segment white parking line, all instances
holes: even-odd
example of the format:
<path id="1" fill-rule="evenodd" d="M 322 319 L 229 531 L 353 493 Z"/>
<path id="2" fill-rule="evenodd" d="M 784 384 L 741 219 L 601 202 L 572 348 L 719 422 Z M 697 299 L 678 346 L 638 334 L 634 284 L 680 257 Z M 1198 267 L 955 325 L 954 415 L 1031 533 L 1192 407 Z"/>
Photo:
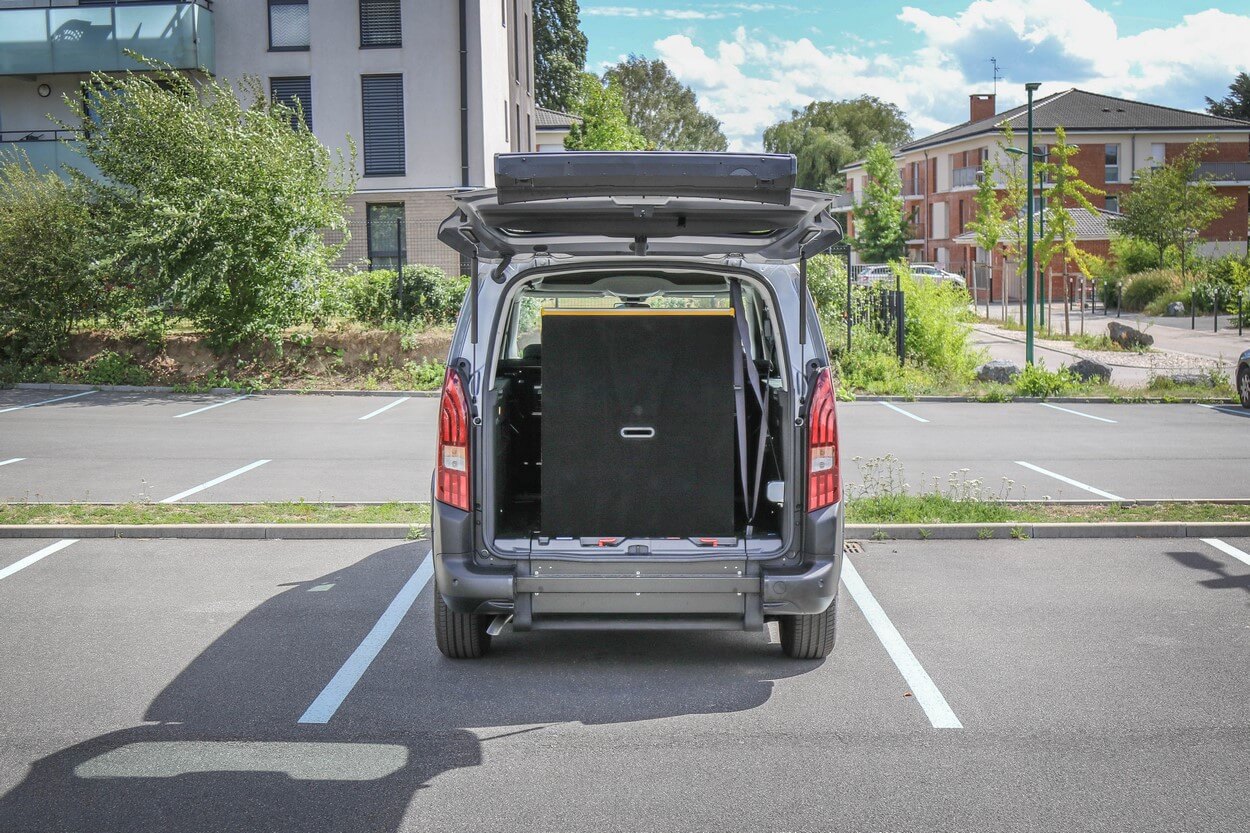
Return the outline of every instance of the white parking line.
<path id="1" fill-rule="evenodd" d="M 370 413 L 359 418 L 360 421 L 367 420 L 403 403 L 412 398 L 408 396 L 404 396 L 399 398 L 380 408 Z"/>
<path id="2" fill-rule="evenodd" d="M 1202 541 L 1216 549 L 1250 566 L 1250 555 L 1243 551 L 1221 540 L 1212 538 L 1203 538 Z"/>
<path id="3" fill-rule="evenodd" d="M 387 642 L 433 575 L 432 556 L 427 556 L 401 589 L 363 640 L 297 721 L 304 724 L 325 724 L 331 719 Z"/>
<path id="4" fill-rule="evenodd" d="M 163 504 L 173 503 L 204 490 L 270 462 L 267 458 L 254 462 L 209 481 L 159 501 Z"/>
<path id="5" fill-rule="evenodd" d="M 79 539 L 64 539 L 46 547 L 0 570 L 0 580 L 5 578 L 39 561 L 45 557 L 61 550 L 76 542 Z"/>
<path id="6" fill-rule="evenodd" d="M 1015 461 L 1015 463 L 1039 473 L 1053 478 L 1060 481 L 1087 491 L 1110 500 L 1120 501 L 1125 499 L 1111 493 L 1096 488 L 1059 474 L 1040 467 L 1025 461 Z"/>
<path id="7" fill-rule="evenodd" d="M 1044 403 L 1038 403 L 1045 407 L 1071 414 L 1106 423 L 1115 424 L 1119 424 L 1114 420 L 1089 414 L 1075 410 L 1043 402 Z"/>
<path id="8" fill-rule="evenodd" d="M 188 412 L 176 415 L 172 418 L 181 418 L 197 414 L 216 408 L 246 399 L 251 395 L 243 395 L 234 398 L 199 408 Z"/>
<path id="9" fill-rule="evenodd" d="M 27 458 L 12 458 L 6 460 L 0 461 L 0 466 L 3 466 L 22 461 Z"/>
<path id="10" fill-rule="evenodd" d="M 928 423 L 928 420 L 911 413 L 897 406 L 890 402 L 882 401 L 879 404 L 921 423 Z"/>
<path id="11" fill-rule="evenodd" d="M 907 683 L 914 697 L 921 705 L 934 728 L 963 728 L 961 723 L 934 682 L 916 658 L 900 634 L 857 572 L 849 557 L 844 557 L 842 572 L 842 581 Z"/>
<path id="12" fill-rule="evenodd" d="M 0 409 L 0 413 L 5 413 L 39 406 L 81 397 L 99 392 L 96 390 L 90 390 L 70 395 L 32 403 Z"/>

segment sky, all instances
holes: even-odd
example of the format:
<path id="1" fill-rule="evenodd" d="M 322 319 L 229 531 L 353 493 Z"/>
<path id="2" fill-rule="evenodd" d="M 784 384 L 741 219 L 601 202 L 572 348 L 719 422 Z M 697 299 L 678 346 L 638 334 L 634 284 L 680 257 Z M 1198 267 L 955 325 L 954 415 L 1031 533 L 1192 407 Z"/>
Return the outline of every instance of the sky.
<path id="1" fill-rule="evenodd" d="M 998 110 L 1024 103 L 1024 82 L 1041 81 L 1041 95 L 1073 87 L 1192 110 L 1204 109 L 1204 95 L 1222 99 L 1237 72 L 1250 70 L 1250 0 L 962 0 L 854 0 L 749 0 L 705 2 L 701 0 L 581 0 L 582 27 L 589 40 L 588 69 L 600 71 L 632 53 L 664 60 L 676 76 L 696 92 L 702 108 L 719 118 L 732 150 L 762 150 L 762 131 L 812 100 L 838 100 L 870 93 L 902 108 L 918 137 L 968 119 L 968 94 L 994 91 L 992 58 L 998 59 Z"/>

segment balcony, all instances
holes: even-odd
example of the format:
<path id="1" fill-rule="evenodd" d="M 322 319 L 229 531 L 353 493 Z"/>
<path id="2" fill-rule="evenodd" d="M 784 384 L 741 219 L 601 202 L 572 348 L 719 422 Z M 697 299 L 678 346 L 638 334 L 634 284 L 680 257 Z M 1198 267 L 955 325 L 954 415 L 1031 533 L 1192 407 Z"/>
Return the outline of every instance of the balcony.
<path id="1" fill-rule="evenodd" d="M 94 179 L 100 179 L 99 171 L 71 147 L 77 134 L 71 131 L 49 130 L 0 132 L 0 162 L 10 161 L 15 156 L 24 155 L 36 170 L 61 173 L 63 165 L 79 169 Z M 67 145 L 64 140 L 68 140 L 71 144 Z"/>
<path id="2" fill-rule="evenodd" d="M 1228 184 L 1245 185 L 1250 183 L 1250 162 L 1205 162 L 1198 165 L 1195 178 L 1199 180 L 1208 179 L 1214 184 Z"/>
<path id="3" fill-rule="evenodd" d="M 981 170 L 978 166 L 971 166 L 969 167 L 956 168 L 952 172 L 952 188 L 976 187 L 977 182 L 977 177 Z"/>
<path id="4" fill-rule="evenodd" d="M 169 64 L 176 68 L 215 70 L 213 17 L 209 0 L 127 3 L 116 0 L 111 4 L 72 5 L 61 0 L 0 0 L 0 75 L 36 75 L 62 73 L 110 72 L 144 68 L 125 54 L 126 49 Z"/>

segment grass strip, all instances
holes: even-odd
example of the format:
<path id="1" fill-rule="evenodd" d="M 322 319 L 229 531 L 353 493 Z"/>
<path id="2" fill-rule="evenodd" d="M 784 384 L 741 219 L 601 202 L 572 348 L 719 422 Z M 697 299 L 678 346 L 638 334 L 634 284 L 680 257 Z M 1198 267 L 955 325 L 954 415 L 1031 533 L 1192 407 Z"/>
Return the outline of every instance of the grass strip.
<path id="1" fill-rule="evenodd" d="M 893 523 L 921 524 L 963 523 L 1132 522 L 1183 522 L 1250 521 L 1250 505 L 1207 503 L 1189 503 L 1138 505 L 1103 504 L 1029 504 L 989 501 L 962 501 L 931 494 L 927 495 L 891 495 L 856 499 L 849 502 L 846 521 L 854 524 Z"/>
<path id="2" fill-rule="evenodd" d="M 279 502 L 275 503 L 241 504 L 186 503 L 180 504 L 133 503 L 110 505 L 88 504 L 30 504 L 20 503 L 0 504 L 0 524 L 9 525 L 51 524 L 130 525 L 174 524 L 305 524 L 312 523 L 371 524 L 392 523 L 425 524 L 430 522 L 430 504 L 397 502 L 374 505 L 332 505 L 302 502 Z"/>
<path id="3" fill-rule="evenodd" d="M 238 504 L 195 503 L 173 504 L 134 503 L 111 505 L 87 504 L 0 504 L 0 525 L 60 524 L 133 525 L 170 524 L 304 524 L 311 523 L 374 524 L 387 523 L 426 524 L 430 521 L 430 504 L 397 502 L 375 505 L 332 505 L 302 502 Z M 1145 505 L 1089 504 L 1083 505 L 956 500 L 931 494 L 882 496 L 855 499 L 848 502 L 847 522 L 856 524 L 891 523 L 927 524 L 966 523 L 1126 522 L 1171 521 L 1181 522 L 1250 521 L 1250 505 L 1232 505 L 1207 502 Z"/>

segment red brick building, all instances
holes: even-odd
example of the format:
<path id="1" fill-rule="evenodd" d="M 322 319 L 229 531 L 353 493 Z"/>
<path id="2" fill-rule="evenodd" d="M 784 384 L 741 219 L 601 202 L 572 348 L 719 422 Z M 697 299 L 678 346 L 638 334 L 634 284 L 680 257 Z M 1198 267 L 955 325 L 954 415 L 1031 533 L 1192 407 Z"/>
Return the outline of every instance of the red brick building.
<path id="1" fill-rule="evenodd" d="M 1082 179 L 1107 194 L 1091 199 L 1096 208 L 1118 212 L 1119 196 L 1130 189 L 1134 172 L 1161 164 L 1195 141 L 1206 140 L 1215 146 L 1200 168 L 1200 175 L 1209 175 L 1220 190 L 1236 200 L 1232 209 L 1201 233 L 1197 250 L 1205 254 L 1247 253 L 1248 199 L 1250 192 L 1250 123 L 1072 89 L 1034 101 L 1035 147 L 1046 148 L 1054 143 L 1056 125 L 1065 128 L 1069 143 L 1081 146 L 1072 161 Z M 895 150 L 903 186 L 904 209 L 910 221 L 908 256 L 914 261 L 935 262 L 970 276 L 972 263 L 989 263 L 993 267 L 995 300 L 1002 297 L 1002 274 L 1015 268 L 1004 264 L 1001 252 L 982 252 L 968 233 L 968 223 L 975 218 L 977 178 L 986 159 L 1005 164 L 998 146 L 1005 126 L 1010 124 L 1018 148 L 1026 143 L 1027 115 L 1024 105 L 998 114 L 993 94 L 970 95 L 969 121 L 908 143 Z M 1084 235 L 1077 243 L 1084 249 L 1104 256 L 1108 251 L 1105 216 L 1083 218 Z M 854 206 L 863 192 L 866 176 L 862 160 L 847 167 L 849 233 L 854 234 Z"/>

